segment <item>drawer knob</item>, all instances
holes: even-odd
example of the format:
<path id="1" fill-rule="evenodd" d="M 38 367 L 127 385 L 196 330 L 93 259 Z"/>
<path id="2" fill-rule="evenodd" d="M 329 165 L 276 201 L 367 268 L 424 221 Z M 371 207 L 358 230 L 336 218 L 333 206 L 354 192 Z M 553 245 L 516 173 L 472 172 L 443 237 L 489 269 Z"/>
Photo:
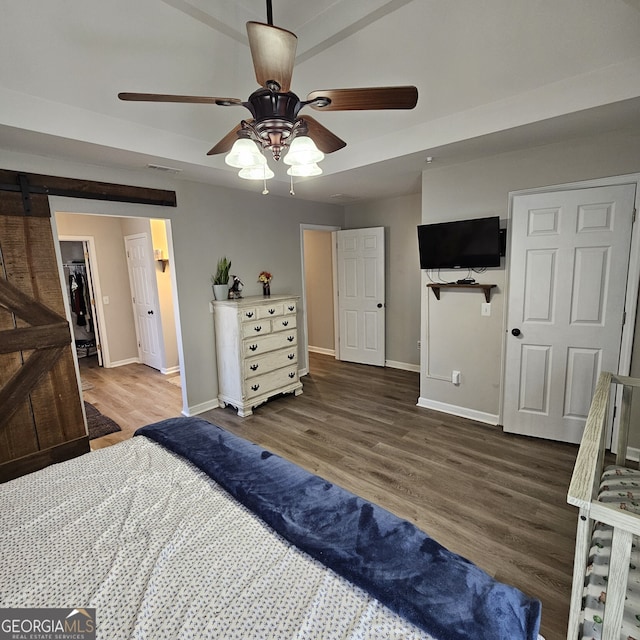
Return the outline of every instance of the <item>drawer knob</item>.
<path id="1" fill-rule="evenodd" d="M 253 344 L 255 345 L 250 345 L 249 348 L 251 351 L 256 351 L 258 347 L 258 345 Z"/>
<path id="2" fill-rule="evenodd" d="M 252 318 L 254 314 L 255 313 L 248 311 L 250 312 L 246 312 L 245 314 L 247 318 Z"/>
<path id="3" fill-rule="evenodd" d="M 284 321 L 283 320 L 282 325 L 286 327 L 286 325 L 287 327 L 289 323 L 288 321 Z"/>
<path id="4" fill-rule="evenodd" d="M 254 391 L 257 391 L 259 389 L 260 385 L 259 384 L 255 384 L 250 388 Z"/>
<path id="5" fill-rule="evenodd" d="M 293 360 L 295 358 L 295 354 L 292 353 L 287 355 L 288 359 Z"/>
<path id="6" fill-rule="evenodd" d="M 287 307 L 290 312 L 294 311 L 295 307 L 293 306 L 289 306 Z"/>
<path id="7" fill-rule="evenodd" d="M 253 364 L 249 366 L 252 371 L 256 371 L 259 367 L 259 365 L 257 364 Z"/>
<path id="8" fill-rule="evenodd" d="M 292 342 L 294 340 L 294 336 L 288 336 L 287 339 L 287 341 Z"/>
<path id="9" fill-rule="evenodd" d="M 262 328 L 261 326 L 257 326 L 255 328 L 254 326 L 254 330 L 257 332 L 260 332 Z"/>
<path id="10" fill-rule="evenodd" d="M 268 313 L 272 315 L 275 313 L 275 309 L 274 308 L 270 308 L 269 310 L 268 308 Z"/>
<path id="11" fill-rule="evenodd" d="M 289 378 L 293 379 L 295 376 L 296 375 L 295 372 L 291 372 L 288 374 Z"/>

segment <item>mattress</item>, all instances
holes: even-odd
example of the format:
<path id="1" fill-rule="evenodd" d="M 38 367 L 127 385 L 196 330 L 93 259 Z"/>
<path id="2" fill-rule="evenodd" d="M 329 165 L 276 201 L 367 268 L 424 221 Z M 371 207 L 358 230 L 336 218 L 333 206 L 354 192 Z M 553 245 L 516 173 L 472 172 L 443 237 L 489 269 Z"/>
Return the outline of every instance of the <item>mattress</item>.
<path id="1" fill-rule="evenodd" d="M 54 466 L 0 486 L 0 608 L 95 608 L 99 638 L 110 639 L 313 639 L 537 640 L 540 621 L 540 603 L 511 586 L 500 583 L 472 563 L 446 549 L 409 522 L 209 422 L 196 418 L 173 418 L 139 429 L 133 439 Z"/>
<path id="2" fill-rule="evenodd" d="M 384 605 L 281 538 L 196 467 L 148 439 L 139 437 L 7 483 L 0 493 L 0 607 L 96 607 L 98 637 L 105 640 L 222 638 L 317 639 L 378 639 L 429 640 L 433 637 L 391 612 Z"/>
<path id="3" fill-rule="evenodd" d="M 595 526 L 592 538 L 584 590 L 584 619 L 581 637 L 585 640 L 599 640 L 602 636 L 602 626 L 605 607 L 613 531 L 612 527 L 598 522 Z M 617 466 L 609 466 L 603 474 L 598 501 L 618 504 L 621 509 L 640 514 L 640 471 Z M 621 640 L 640 640 L 640 542 L 637 536 L 633 536 L 630 564 L 624 613 L 620 636 Z"/>

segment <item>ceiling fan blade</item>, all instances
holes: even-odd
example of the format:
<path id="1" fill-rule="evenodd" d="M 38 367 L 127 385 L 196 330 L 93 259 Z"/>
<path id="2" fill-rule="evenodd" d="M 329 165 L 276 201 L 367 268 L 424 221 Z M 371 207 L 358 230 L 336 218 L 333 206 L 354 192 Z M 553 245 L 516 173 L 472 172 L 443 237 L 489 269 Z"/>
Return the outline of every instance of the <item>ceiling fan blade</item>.
<path id="1" fill-rule="evenodd" d="M 308 134 L 315 143 L 319 150 L 326 154 L 331 153 L 345 147 L 347 143 L 334 134 L 312 117 L 306 115 L 301 118 L 307 124 L 308 130 Z"/>
<path id="2" fill-rule="evenodd" d="M 377 87 L 321 90 L 313 91 L 308 95 L 307 100 L 311 101 L 326 97 L 332 101 L 326 107 L 319 104 L 309 104 L 315 109 L 325 111 L 369 110 L 388 109 L 412 109 L 417 105 L 418 92 L 416 86 L 399 86 L 397 87 Z"/>
<path id="3" fill-rule="evenodd" d="M 297 45 L 297 36 L 289 31 L 272 25 L 251 21 L 246 24 L 250 47 L 257 81 L 261 86 L 265 87 L 269 81 L 276 81 L 280 86 L 280 92 L 289 92 Z"/>
<path id="4" fill-rule="evenodd" d="M 170 102 L 179 103 L 191 103 L 214 104 L 221 106 L 243 106 L 243 101 L 236 98 L 228 98 L 201 96 L 191 96 L 166 94 L 138 93 L 122 92 L 118 94 L 119 99 L 126 101 Z"/>
<path id="5" fill-rule="evenodd" d="M 230 151 L 233 145 L 238 138 L 237 134 L 243 127 L 242 123 L 240 123 L 220 140 L 212 149 L 207 152 L 207 155 L 214 155 Z M 248 124 L 254 121 L 252 120 L 247 120 Z"/>

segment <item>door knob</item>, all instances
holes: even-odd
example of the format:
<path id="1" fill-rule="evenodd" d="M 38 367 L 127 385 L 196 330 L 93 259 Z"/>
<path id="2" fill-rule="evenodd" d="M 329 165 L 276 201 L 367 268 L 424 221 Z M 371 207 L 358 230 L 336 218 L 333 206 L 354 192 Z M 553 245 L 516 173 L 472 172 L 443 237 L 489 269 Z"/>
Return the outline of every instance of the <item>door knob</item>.
<path id="1" fill-rule="evenodd" d="M 516 328 L 515 328 L 511 330 L 512 335 L 516 337 L 520 335 L 521 335 L 521 333 L 520 329 Z"/>
<path id="2" fill-rule="evenodd" d="M 377 306 L 377 308 L 382 308 L 383 304 L 382 306 L 382 303 L 378 303 Z"/>
<path id="3" fill-rule="evenodd" d="M 150 315 L 153 315 L 154 313 L 154 311 L 153 310 L 149 310 L 147 313 Z"/>

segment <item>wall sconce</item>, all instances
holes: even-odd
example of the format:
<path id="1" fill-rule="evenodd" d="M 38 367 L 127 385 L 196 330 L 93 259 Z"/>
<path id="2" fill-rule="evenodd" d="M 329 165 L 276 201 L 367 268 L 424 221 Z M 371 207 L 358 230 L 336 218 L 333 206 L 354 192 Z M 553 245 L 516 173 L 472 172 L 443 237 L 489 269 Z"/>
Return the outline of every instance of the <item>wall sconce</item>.
<path id="1" fill-rule="evenodd" d="M 162 264 L 162 272 L 165 272 L 166 267 L 168 263 L 168 259 L 163 258 L 163 250 L 161 249 L 155 249 L 154 252 L 154 257 L 156 261 Z"/>

